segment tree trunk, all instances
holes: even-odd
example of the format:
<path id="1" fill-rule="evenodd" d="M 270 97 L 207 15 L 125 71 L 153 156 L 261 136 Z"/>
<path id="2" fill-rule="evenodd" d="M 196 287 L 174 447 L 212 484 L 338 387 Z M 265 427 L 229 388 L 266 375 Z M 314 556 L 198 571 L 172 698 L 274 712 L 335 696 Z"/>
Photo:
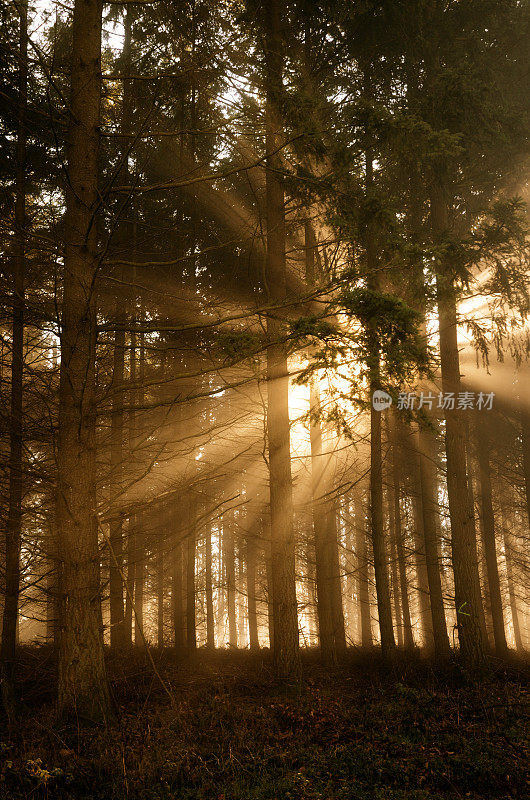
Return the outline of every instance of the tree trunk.
<path id="1" fill-rule="evenodd" d="M 207 639 L 206 643 L 208 648 L 212 650 L 215 648 L 215 625 L 214 618 L 213 595 L 212 560 L 212 528 L 210 523 L 207 527 L 206 536 L 205 569 L 205 583 L 206 605 L 206 621 Z"/>
<path id="2" fill-rule="evenodd" d="M 522 444 L 523 466 L 523 474 L 525 490 L 526 506 L 528 524 L 530 528 L 530 412 L 525 405 L 521 410 L 521 422 Z"/>
<path id="3" fill-rule="evenodd" d="M 427 652 L 433 652 L 434 642 L 427 567 L 425 552 L 425 541 L 423 523 L 423 516 L 422 497 L 420 485 L 420 468 L 418 455 L 411 442 L 410 435 L 407 439 L 407 470 L 409 475 L 411 496 L 413 512 L 413 526 L 414 556 L 416 571 L 416 579 L 423 646 Z M 402 439 L 405 443 L 405 435 Z"/>
<path id="4" fill-rule="evenodd" d="M 229 637 L 229 648 L 237 648 L 238 640 L 236 618 L 235 570 L 235 547 L 232 523 L 232 512 L 229 519 L 225 516 L 225 522 L 223 528 L 223 547 L 225 571 Z"/>
<path id="5" fill-rule="evenodd" d="M 389 523 L 390 552 L 391 558 L 391 595 L 393 602 L 395 626 L 397 633 L 397 644 L 400 649 L 404 644 L 404 632 L 402 606 L 399 578 L 399 569 L 396 542 L 395 507 L 394 497 L 395 491 L 392 482 L 393 478 L 390 476 L 386 495 L 387 501 L 387 511 Z"/>
<path id="6" fill-rule="evenodd" d="M 185 643 L 184 613 L 183 594 L 183 546 L 182 537 L 183 531 L 179 519 L 178 514 L 175 514 L 174 535 L 175 544 L 173 548 L 172 561 L 172 609 L 174 640 L 175 649 L 180 653 L 184 649 Z"/>
<path id="7" fill-rule="evenodd" d="M 491 473 L 489 455 L 489 439 L 487 426 L 480 415 L 488 412 L 478 411 L 476 415 L 476 422 L 475 429 L 479 470 L 481 509 L 483 544 L 486 566 L 496 654 L 503 659 L 507 654 L 507 648 L 501 594 L 495 538 L 495 525 L 492 498 Z"/>
<path id="8" fill-rule="evenodd" d="M 337 655 L 345 654 L 346 646 L 344 615 L 342 596 L 341 572 L 339 552 L 337 514 L 337 502 L 335 497 L 328 503 L 327 518 L 326 523 L 328 544 L 330 553 L 329 557 L 330 581 L 331 616 L 334 646 Z"/>
<path id="9" fill-rule="evenodd" d="M 367 533 L 367 524 L 361 499 L 358 491 L 354 491 L 354 496 L 355 546 L 357 558 L 358 592 L 360 621 L 361 621 L 361 646 L 364 648 L 371 648 L 373 644 L 371 625 L 371 620 L 368 577 L 368 562 L 367 543 L 366 539 Z"/>
<path id="10" fill-rule="evenodd" d="M 346 579 L 345 583 L 346 605 L 347 624 L 346 633 L 346 640 L 350 643 L 357 641 L 360 637 L 360 620 L 357 612 L 356 595 L 356 573 L 354 556 L 355 550 L 355 526 L 352 522 L 354 512 L 349 498 L 346 498 L 345 504 L 347 524 L 345 530 L 345 547 L 347 555 L 346 562 Z M 308 558 L 308 568 L 307 573 L 309 586 L 311 583 L 311 565 Z"/>
<path id="11" fill-rule="evenodd" d="M 257 552 L 257 543 L 256 538 L 251 531 L 247 539 L 247 587 L 248 609 L 249 646 L 251 651 L 255 651 L 259 649 L 257 614 L 256 591 L 256 574 Z"/>
<path id="12" fill-rule="evenodd" d="M 126 548 L 124 562 L 124 567 L 126 567 L 126 585 L 125 602 L 124 625 L 124 642 L 125 646 L 132 646 L 133 612 L 132 606 L 134 599 L 134 542 L 133 531 L 136 525 L 134 515 L 130 515 L 127 520 L 127 526 L 124 541 Z"/>
<path id="13" fill-rule="evenodd" d="M 274 651 L 274 618 L 273 595 L 272 564 L 272 554 L 271 531 L 270 521 L 267 518 L 264 522 L 264 527 L 266 532 L 265 541 L 265 558 L 267 589 L 267 614 L 269 641 L 269 646 L 272 652 Z"/>
<path id="14" fill-rule="evenodd" d="M 2 626 L 2 638 L 0 652 L 0 678 L 2 686 L 2 701 L 7 712 L 13 712 L 15 700 L 14 676 L 20 582 L 20 556 L 22 521 L 23 479 L 23 381 L 24 349 L 25 267 L 26 213 L 26 122 L 27 100 L 27 3 L 23 0 L 19 5 L 19 62 L 18 85 L 14 238 L 13 268 L 12 273 L 13 285 L 11 377 L 9 461 L 9 493 L 5 545 L 5 593 Z"/>
<path id="15" fill-rule="evenodd" d="M 419 489 L 421 496 L 421 505 L 423 540 L 425 559 L 426 582 L 429 592 L 429 612 L 431 616 L 426 641 L 432 636 L 434 651 L 438 658 L 446 658 L 450 652 L 450 647 L 443 601 L 438 548 L 438 531 L 439 515 L 436 455 L 436 441 L 433 433 L 427 425 L 435 423 L 432 413 L 425 421 L 420 421 L 417 437 L 414 447 L 418 454 L 418 465 Z M 409 166 L 409 198 L 408 221 L 409 235 L 413 241 L 421 241 L 423 236 L 423 192 L 421 184 L 422 176 L 419 164 L 413 161 Z M 429 341 L 426 319 L 426 291 L 423 260 L 420 254 L 412 252 L 411 257 L 413 270 L 410 288 L 412 292 L 411 302 L 417 309 L 420 315 L 419 334 L 426 347 Z M 418 77 L 416 65 L 410 65 L 407 93 L 410 97 L 413 106 L 418 94 Z M 424 386 L 425 392 L 431 387 Z"/>
<path id="16" fill-rule="evenodd" d="M 407 565 L 403 537 L 403 531 L 401 515 L 401 492 L 399 442 L 396 434 L 393 416 L 391 416 L 391 450 L 393 494 L 393 512 L 396 548 L 399 576 L 400 592 L 402 605 L 404 645 L 407 650 L 413 650 L 414 643 L 410 611 L 409 596 L 409 590 L 407 578 Z"/>
<path id="17" fill-rule="evenodd" d="M 383 657 L 388 660 L 392 659 L 395 646 L 393 630 L 388 569 L 388 559 L 384 534 L 382 476 L 381 437 L 381 412 L 375 410 L 372 405 L 371 412 L 370 465 L 370 489 L 371 529 L 374 557 L 374 566 L 379 624 Z M 378 380 L 371 380 L 371 394 L 380 387 Z"/>
<path id="18" fill-rule="evenodd" d="M 435 455 L 436 451 L 433 434 L 424 427 L 420 426 L 417 439 L 417 448 L 419 456 L 419 467 L 423 529 L 432 626 L 435 655 L 439 658 L 447 658 L 450 652 L 450 647 L 444 608 L 439 564 L 437 527 L 436 520 L 439 513 L 437 494 L 436 467 Z"/>
<path id="19" fill-rule="evenodd" d="M 114 339 L 113 370 L 113 387 L 111 421 L 111 454 L 110 458 L 112 502 L 116 504 L 116 498 L 122 490 L 123 453 L 124 358 L 125 334 L 123 327 L 125 320 L 121 310 L 122 303 L 117 299 L 115 308 L 118 325 Z M 118 509 L 110 520 L 110 546 L 111 550 L 109 562 L 110 566 L 110 639 L 112 648 L 123 647 L 127 642 L 122 576 L 124 564 L 123 551 L 123 514 Z M 121 499 L 117 500 L 121 504 Z"/>
<path id="20" fill-rule="evenodd" d="M 187 558 L 186 561 L 186 636 L 188 652 L 192 652 L 196 650 L 197 645 L 196 638 L 196 621 L 195 604 L 196 594 L 195 571 L 196 545 L 197 538 L 196 533 L 196 500 L 190 500 L 188 504 Z"/>
<path id="21" fill-rule="evenodd" d="M 158 530 L 156 540 L 156 564 L 157 598 L 157 644 L 158 648 L 163 648 L 164 644 L 164 555 L 165 539 L 163 530 Z"/>
<path id="22" fill-rule="evenodd" d="M 144 603 L 145 563 L 145 514 L 141 512 L 135 516 L 135 526 L 132 533 L 134 544 L 134 638 L 135 646 L 141 646 L 145 643 L 142 634 L 144 630 Z"/>
<path id="23" fill-rule="evenodd" d="M 382 654 L 385 659 L 391 660 L 395 649 L 388 570 L 388 560 L 384 532 L 382 456 L 382 427 L 381 412 L 375 409 L 372 402 L 370 408 L 370 495 L 371 530 L 374 556 L 375 579 Z M 380 354 L 377 330 L 370 328 L 368 334 L 370 385 L 370 394 L 372 398 L 375 391 L 380 389 Z M 367 282 L 368 288 L 375 292 L 379 290 L 377 274 L 377 258 L 374 235 L 371 222 L 367 235 L 366 252 L 368 277 Z M 366 153 L 366 191 L 367 197 L 373 190 L 373 165 L 371 153 Z"/>
<path id="24" fill-rule="evenodd" d="M 505 553 L 507 580 L 512 620 L 516 650 L 521 654 L 524 650 L 518 611 L 513 568 L 513 555 L 514 545 L 510 522 L 504 509 L 501 509 L 501 520 Z"/>
<path id="25" fill-rule="evenodd" d="M 476 525 L 475 512 L 476 506 L 475 499 L 474 476 L 472 468 L 472 462 L 470 450 L 470 433 L 468 424 L 466 419 L 465 425 L 466 435 L 466 444 L 465 449 L 468 478 L 468 482 L 467 486 L 469 507 L 472 511 L 473 541 L 473 551 L 474 555 L 473 564 L 477 582 L 481 592 L 481 599 L 487 591 L 487 577 L 485 567 L 484 560 L 479 557 L 479 543 L 476 531 Z M 481 601 L 480 610 L 480 624 L 483 634 L 484 641 L 490 648 L 490 638 L 487 626 L 484 604 Z M 482 562 L 484 569 L 483 579 L 481 582 L 480 565 Z M 494 645 L 492 623 L 491 624 L 491 649 Z M 478 522 L 481 523 L 481 517 Z"/>
<path id="26" fill-rule="evenodd" d="M 324 491 L 324 457 L 322 451 L 322 440 L 320 423 L 314 416 L 318 414 L 320 405 L 318 389 L 314 378 L 310 385 L 310 412 L 312 420 L 310 424 L 312 505 L 316 576 L 317 606 L 320 648 L 322 660 L 326 663 L 336 663 L 337 655 L 333 631 L 331 588 L 331 575 L 330 552 L 328 537 L 326 505 L 327 501 L 321 496 Z"/>
<path id="27" fill-rule="evenodd" d="M 111 426 L 111 484 L 113 495 L 111 503 L 122 490 L 124 445 L 124 414 L 123 409 L 125 397 L 124 387 L 125 373 L 125 316 L 123 298 L 118 294 L 116 298 L 114 317 L 117 325 L 114 337 Z M 123 647 L 130 643 L 125 615 L 123 576 L 124 567 L 123 516 L 119 510 L 110 521 L 110 544 L 112 551 L 110 558 L 110 598 L 111 648 Z M 129 161 L 128 157 L 131 103 L 130 92 L 130 81 L 124 80 L 121 129 L 125 136 L 123 176 L 123 185 L 129 185 Z M 121 60 L 124 75 L 130 75 L 131 68 L 132 10 L 128 7 L 125 14 L 123 47 Z M 129 225 L 124 225 L 123 242 L 125 248 L 129 247 Z M 123 280 L 123 269 L 119 275 Z"/>
<path id="28" fill-rule="evenodd" d="M 282 678 L 297 677 L 300 672 L 293 521 L 289 407 L 289 383 L 286 345 L 281 341 L 283 333 L 282 322 L 276 312 L 267 316 L 267 388 L 268 392 L 267 419 L 270 490 L 272 563 L 271 569 L 274 625 L 274 662 L 277 675 Z M 283 61 L 280 32 L 280 0 L 272 0 L 263 7 L 265 32 L 266 90 L 266 203 L 267 237 L 266 274 L 269 301 L 278 306 L 286 297 L 285 223 L 285 214 L 281 159 L 277 151 L 281 144 L 281 128 L 278 111 L 282 87 Z"/>
<path id="29" fill-rule="evenodd" d="M 135 585 L 136 559 L 136 532 L 138 524 L 138 514 L 131 514 L 128 519 L 126 542 L 127 566 L 127 586 L 125 608 L 124 639 L 127 645 L 131 646 L 133 639 L 133 609 Z M 134 297 L 131 303 L 131 325 L 133 329 L 130 335 L 129 378 L 130 388 L 128 392 L 128 396 L 131 407 L 128 416 L 128 453 L 129 461 L 133 468 L 129 477 L 130 481 L 134 476 L 135 451 L 136 443 L 136 414 L 135 410 L 137 394 L 134 387 L 137 379 L 137 360 L 136 356 L 137 342 L 136 333 L 133 328 L 136 322 L 136 301 Z M 131 280 L 135 283 L 135 269 Z"/>
<path id="30" fill-rule="evenodd" d="M 58 442 L 58 490 L 57 513 L 65 599 L 65 627 L 62 633 L 59 660 L 58 707 L 60 715 L 106 719 L 110 713 L 110 701 L 103 654 L 96 488 L 95 440 L 96 414 L 94 394 L 95 386 L 96 314 L 94 285 L 98 264 L 95 217 L 100 202 L 97 188 L 101 81 L 101 40 L 102 0 L 76 0 L 74 5 L 67 188 L 66 194 L 64 282 L 62 315 Z"/>
<path id="31" fill-rule="evenodd" d="M 481 624 L 482 602 L 475 558 L 476 544 L 474 525 L 474 511 L 470 508 L 468 499 L 465 442 L 465 427 L 461 410 L 454 408 L 445 410 L 446 429 L 447 485 L 451 526 L 452 560 L 454 576 L 456 616 L 460 647 L 463 659 L 470 667 L 478 667 L 485 662 L 487 645 Z M 442 258 L 437 265 L 437 288 L 442 386 L 443 393 L 454 393 L 455 399 L 461 389 L 457 328 L 457 300 L 450 266 Z M 431 213 L 433 232 L 436 240 L 443 242 L 448 227 L 446 202 L 441 187 L 434 186 L 431 200 Z"/>

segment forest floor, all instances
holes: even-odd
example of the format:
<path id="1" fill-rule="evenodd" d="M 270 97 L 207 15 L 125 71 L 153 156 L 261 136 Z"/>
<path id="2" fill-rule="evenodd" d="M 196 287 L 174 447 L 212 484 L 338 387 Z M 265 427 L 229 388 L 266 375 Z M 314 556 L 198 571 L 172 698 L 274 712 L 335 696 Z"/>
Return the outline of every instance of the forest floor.
<path id="1" fill-rule="evenodd" d="M 465 798 L 526 798 L 530 797 L 529 665 L 518 662 L 507 664 L 494 663 L 478 684 L 452 663 L 442 670 L 418 659 L 404 659 L 388 670 L 376 656 L 351 652 L 340 666 L 330 671 L 320 666 L 316 652 L 303 654 L 303 680 L 294 686 L 274 682 L 268 652 L 255 656 L 245 652 L 198 653 L 192 660 L 178 659 L 169 651 L 154 655 L 157 666 L 175 699 L 172 706 L 144 652 L 108 660 L 109 674 L 120 717 L 113 728 L 57 726 L 53 713 L 54 667 L 52 654 L 47 648 L 21 648 L 20 683 L 24 708 L 19 720 L 0 729 L 0 798 L 64 798 L 184 800 L 335 800 L 374 798 L 382 800 L 435 800 Z"/>

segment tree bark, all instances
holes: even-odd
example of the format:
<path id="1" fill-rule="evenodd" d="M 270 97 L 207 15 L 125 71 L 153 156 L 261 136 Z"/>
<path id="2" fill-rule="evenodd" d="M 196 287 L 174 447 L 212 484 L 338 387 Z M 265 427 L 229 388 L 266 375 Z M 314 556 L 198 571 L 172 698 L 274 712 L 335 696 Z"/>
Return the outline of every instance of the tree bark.
<path id="1" fill-rule="evenodd" d="M 505 510 L 501 507 L 501 521 L 505 554 L 508 590 L 516 650 L 521 654 L 524 650 L 518 609 L 517 606 L 517 600 L 513 570 L 513 554 L 514 546 L 513 537 L 509 520 Z"/>
<path id="2" fill-rule="evenodd" d="M 196 593 L 195 570 L 196 546 L 197 539 L 196 530 L 196 520 L 197 512 L 195 500 L 190 500 L 188 504 L 188 521 L 187 544 L 186 577 L 186 636 L 188 652 L 192 652 L 196 650 L 197 645 L 196 636 L 196 618 L 195 605 Z"/>
<path id="3" fill-rule="evenodd" d="M 390 555 L 391 559 L 391 597 L 393 601 L 394 618 L 397 635 L 397 646 L 401 649 L 404 645 L 404 631 L 401 596 L 399 578 L 399 569 L 396 542 L 396 534 L 395 515 L 394 511 L 395 505 L 394 497 L 395 491 L 394 487 L 392 483 L 393 477 L 389 476 L 386 495 L 387 505 L 387 514 L 389 522 Z"/>
<path id="4" fill-rule="evenodd" d="M 111 455 L 110 459 L 112 503 L 116 504 L 116 496 L 122 491 L 123 452 L 124 358 L 125 336 L 123 325 L 126 320 L 120 309 L 122 305 L 117 299 L 115 308 L 118 325 L 114 338 L 113 369 L 113 389 L 111 419 Z M 109 538 L 111 551 L 109 562 L 110 570 L 110 630 L 111 648 L 125 647 L 127 641 L 122 575 L 124 566 L 123 549 L 123 513 L 117 509 L 110 522 Z"/>
<path id="5" fill-rule="evenodd" d="M 110 699 L 103 655 L 103 648 L 96 492 L 95 435 L 96 425 L 95 388 L 96 311 L 94 286 L 98 265 L 95 217 L 99 206 L 97 179 L 100 117 L 102 0 L 76 0 L 74 4 L 67 190 L 66 194 L 64 279 L 62 317 L 58 441 L 58 491 L 57 514 L 65 599 L 65 625 L 62 633 L 59 658 L 58 709 L 60 715 L 74 715 L 78 718 L 107 719 L 110 713 Z"/>
<path id="6" fill-rule="evenodd" d="M 483 612 L 476 560 L 476 543 L 474 527 L 474 511 L 470 508 L 467 487 L 467 478 L 465 444 L 465 427 L 461 412 L 455 404 L 455 409 L 445 409 L 446 433 L 445 438 L 447 462 L 447 486 L 451 527 L 452 560 L 454 576 L 457 627 L 462 658 L 471 667 L 479 667 L 485 662 L 487 645 L 481 622 Z M 457 327 L 457 304 L 454 283 L 449 265 L 442 256 L 437 262 L 437 289 L 442 385 L 443 394 L 453 393 L 456 399 L 461 388 Z M 448 227 L 447 218 L 447 206 L 442 187 L 434 185 L 431 199 L 431 220 L 435 239 L 442 244 Z"/>
<path id="7" fill-rule="evenodd" d="M 12 293 L 13 299 L 11 373 L 9 461 L 9 493 L 5 545 L 5 592 L 0 653 L 0 678 L 2 685 L 2 700 L 5 708 L 10 714 L 14 709 L 15 696 L 14 677 L 20 583 L 20 557 L 22 522 L 23 480 L 23 379 L 24 355 L 25 268 L 26 232 L 26 138 L 27 86 L 28 67 L 27 62 L 27 3 L 23 0 L 19 4 L 19 53 L 15 193 L 14 246 L 12 276 Z"/>
<path id="8" fill-rule="evenodd" d="M 522 444 L 523 466 L 523 474 L 525 490 L 526 506 L 528 524 L 530 529 L 530 412 L 526 406 L 521 409 L 521 422 Z"/>
<path id="9" fill-rule="evenodd" d="M 174 640 L 175 649 L 180 653 L 184 649 L 185 643 L 184 613 L 183 594 L 183 547 L 182 536 L 183 532 L 177 512 L 174 517 L 174 538 L 175 544 L 173 548 L 172 559 L 172 609 Z"/>
<path id="10" fill-rule="evenodd" d="M 273 594 L 272 563 L 272 554 L 271 531 L 270 520 L 266 519 L 264 522 L 264 528 L 266 532 L 265 543 L 265 558 L 267 589 L 267 614 L 269 641 L 269 646 L 272 652 L 274 651 L 274 617 Z"/>
<path id="11" fill-rule="evenodd" d="M 480 415 L 488 412 L 476 411 L 475 434 L 479 467 L 479 472 L 483 545 L 486 565 L 495 647 L 497 656 L 503 658 L 507 655 L 507 647 L 496 549 L 495 532 L 495 525 L 492 499 L 491 472 L 489 456 L 489 438 L 487 426 Z"/>
<path id="12" fill-rule="evenodd" d="M 367 524 L 364 512 L 362 501 L 358 491 L 354 492 L 354 511 L 356 551 L 357 561 L 358 589 L 359 608 L 361 633 L 361 646 L 364 648 L 371 648 L 373 644 L 371 625 L 370 600 L 369 596 L 368 573 L 367 532 Z"/>
<path id="13" fill-rule="evenodd" d="M 229 648 L 237 648 L 238 640 L 236 618 L 235 567 L 235 547 L 232 523 L 232 511 L 229 520 L 225 514 L 225 521 L 223 527 L 223 545 L 225 572 L 229 638 Z"/>
<path id="14" fill-rule="evenodd" d="M 212 560 L 212 528 L 210 523 L 207 527 L 206 536 L 205 569 L 205 583 L 206 605 L 206 622 L 207 638 L 206 643 L 208 648 L 212 650 L 215 648 L 215 623 L 214 618 L 213 595 Z"/>
<path id="15" fill-rule="evenodd" d="M 124 387 L 125 373 L 125 316 L 123 298 L 117 293 L 115 305 L 116 330 L 114 336 L 111 425 L 111 488 L 113 493 L 112 502 L 122 489 L 124 445 L 124 413 L 123 409 L 125 397 Z M 130 643 L 125 615 L 123 576 L 124 566 L 123 514 L 119 510 L 110 521 L 110 544 L 112 551 L 110 559 L 110 598 L 111 648 L 121 648 Z M 123 80 L 123 95 L 121 129 L 125 137 L 124 163 L 122 172 L 124 186 L 129 184 L 129 160 L 128 156 L 130 125 L 131 100 L 130 95 L 130 81 Z M 131 68 L 132 10 L 128 6 L 125 13 L 123 49 L 121 56 L 123 75 L 130 75 Z M 129 247 L 129 225 L 124 225 L 123 246 Z"/>
<path id="16" fill-rule="evenodd" d="M 275 312 L 267 316 L 267 391 L 268 395 L 267 418 L 271 521 L 272 563 L 271 567 L 274 628 L 274 645 L 273 656 L 277 675 L 282 678 L 297 677 L 300 672 L 293 519 L 289 408 L 289 383 L 286 345 L 282 341 L 282 321 Z M 282 90 L 283 61 L 280 31 L 280 0 L 271 0 L 263 7 L 265 35 L 266 89 L 266 202 L 267 236 L 266 274 L 269 301 L 277 305 L 286 299 L 285 215 L 281 159 L 277 151 L 281 145 L 281 127 L 278 116 L 279 101 Z"/>
<path id="17" fill-rule="evenodd" d="M 257 543 L 256 538 L 251 531 L 247 539 L 247 586 L 248 608 L 249 646 L 251 651 L 257 651 L 259 648 L 256 595 L 256 575 L 257 553 Z"/>
<path id="18" fill-rule="evenodd" d="M 344 615 L 342 596 L 341 573 L 339 550 L 337 510 L 337 501 L 335 497 L 328 502 L 327 520 L 327 536 L 330 553 L 329 559 L 330 573 L 331 618 L 334 643 L 335 650 L 338 656 L 344 654 L 346 646 Z"/>
<path id="19" fill-rule="evenodd" d="M 436 449 L 433 434 L 424 427 L 420 426 L 417 438 L 417 448 L 419 456 L 419 468 L 421 496 L 423 530 L 432 628 L 435 655 L 439 658 L 447 658 L 450 652 L 450 647 L 445 614 L 439 564 L 438 543 L 438 536 L 436 520 L 439 513 L 437 494 L 436 467 L 435 456 Z"/>
<path id="20" fill-rule="evenodd" d="M 141 512 L 135 516 L 135 525 L 132 533 L 134 545 L 133 549 L 134 569 L 134 642 L 136 646 L 143 646 L 144 642 L 144 638 L 142 634 L 144 630 L 144 594 L 145 572 L 146 567 L 145 558 L 145 514 Z"/>
<path id="21" fill-rule="evenodd" d="M 416 573 L 416 587 L 418 595 L 419 614 L 423 646 L 427 652 L 432 652 L 434 648 L 434 642 L 427 567 L 425 552 L 425 539 L 424 535 L 422 497 L 420 483 L 420 467 L 418 454 L 410 440 L 410 429 L 406 428 L 406 432 L 402 428 L 402 439 L 406 456 L 406 468 L 408 473 L 413 513 L 413 524 L 412 533 L 414 545 L 414 557 Z"/>
<path id="22" fill-rule="evenodd" d="M 312 507 L 316 576 L 317 604 L 320 650 L 322 659 L 325 663 L 336 663 L 337 655 L 333 630 L 331 588 L 331 576 L 330 549 L 328 539 L 326 500 L 321 497 L 324 490 L 324 461 L 320 423 L 313 415 L 318 414 L 320 404 L 318 390 L 314 378 L 310 385 L 310 412 L 312 419 L 310 424 L 311 468 L 312 500 Z"/>
<path id="23" fill-rule="evenodd" d="M 370 497 L 371 529 L 374 557 L 375 580 L 382 654 L 385 659 L 391 660 L 395 650 L 388 569 L 389 563 L 384 533 L 382 454 L 382 429 L 381 412 L 375 409 L 372 402 L 370 408 Z M 370 327 L 368 331 L 369 366 L 370 380 L 370 395 L 381 388 L 380 379 L 380 352 L 377 331 Z M 377 274 L 377 258 L 373 223 L 370 223 L 366 241 L 367 279 L 368 288 L 375 292 L 380 289 Z M 368 197 L 373 190 L 373 163 L 371 153 L 366 152 L 366 193 Z"/>
<path id="24" fill-rule="evenodd" d="M 395 421 L 392 414 L 390 418 L 391 442 L 392 478 L 393 486 L 393 513 L 395 532 L 396 549 L 399 575 L 400 591 L 402 605 L 403 623 L 404 645 L 407 650 L 413 650 L 414 643 L 409 600 L 409 589 L 407 577 L 407 565 L 403 537 L 403 530 L 401 514 L 401 493 L 399 441 L 395 429 Z"/>
<path id="25" fill-rule="evenodd" d="M 164 644 L 164 559 L 165 539 L 163 530 L 158 530 L 156 538 L 156 564 L 157 608 L 157 644 L 158 648 L 163 648 Z"/>

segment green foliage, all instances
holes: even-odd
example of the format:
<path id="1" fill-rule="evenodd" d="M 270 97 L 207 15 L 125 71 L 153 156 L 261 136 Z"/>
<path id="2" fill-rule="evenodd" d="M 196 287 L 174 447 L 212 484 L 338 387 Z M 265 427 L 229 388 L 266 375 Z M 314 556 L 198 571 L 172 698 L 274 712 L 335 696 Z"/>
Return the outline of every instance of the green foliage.
<path id="1" fill-rule="evenodd" d="M 370 368 L 374 336 L 381 361 L 381 372 L 387 382 L 394 385 L 407 379 L 415 370 L 424 373 L 428 368 L 427 351 L 418 334 L 418 325 L 421 316 L 400 298 L 390 294 L 376 291 L 363 287 L 343 290 L 340 295 L 340 307 L 343 312 L 361 323 L 362 331 L 356 334 L 356 339 L 364 355 L 364 363 Z"/>
<path id="2" fill-rule="evenodd" d="M 262 342 L 260 337 L 254 334 L 244 331 L 239 332 L 234 331 L 226 333 L 222 332 L 217 335 L 217 345 L 227 361 L 231 363 L 236 363 L 249 360 L 253 360 L 259 352 L 262 346 Z"/>

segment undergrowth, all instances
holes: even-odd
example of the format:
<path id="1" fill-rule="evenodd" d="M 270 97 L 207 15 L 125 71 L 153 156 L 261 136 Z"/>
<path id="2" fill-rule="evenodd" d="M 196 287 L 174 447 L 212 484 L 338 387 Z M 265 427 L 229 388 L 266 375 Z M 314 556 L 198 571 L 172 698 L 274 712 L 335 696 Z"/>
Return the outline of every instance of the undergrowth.
<path id="1" fill-rule="evenodd" d="M 109 730 L 81 725 L 59 726 L 53 716 L 54 654 L 45 648 L 26 648 L 21 651 L 19 683 L 23 705 L 18 719 L 6 725 L 0 735 L 0 796 L 7 798 L 56 798 L 156 800 L 359 800 L 445 800 L 463 798 L 525 798 L 529 796 L 528 667 L 520 663 L 494 664 L 478 683 L 452 663 L 441 669 L 418 659 L 404 659 L 388 670 L 375 655 L 351 654 L 334 670 L 321 668 L 316 654 L 305 653 L 303 679 L 299 684 L 281 684 L 274 681 L 267 653 L 199 653 L 192 660 L 177 657 L 169 651 L 155 655 L 156 666 L 174 696 L 171 704 L 143 652 L 107 658 L 112 689 L 120 713 L 118 722 Z"/>

